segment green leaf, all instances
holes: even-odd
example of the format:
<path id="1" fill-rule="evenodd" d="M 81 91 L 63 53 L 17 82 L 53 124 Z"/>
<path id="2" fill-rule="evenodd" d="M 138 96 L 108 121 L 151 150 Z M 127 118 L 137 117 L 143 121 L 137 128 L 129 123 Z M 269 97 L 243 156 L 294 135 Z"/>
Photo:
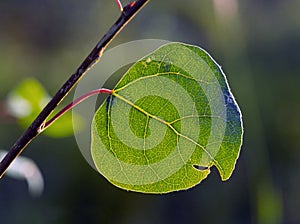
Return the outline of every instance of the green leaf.
<path id="1" fill-rule="evenodd" d="M 10 92 L 7 101 L 8 107 L 11 114 L 16 117 L 21 127 L 27 128 L 31 123 L 38 115 L 50 99 L 50 97 L 44 88 L 37 80 L 32 78 L 29 78 L 24 80 L 14 89 Z M 45 130 L 44 134 L 50 137 L 58 138 L 65 137 L 73 135 L 72 114 L 68 113 L 53 123 L 50 127 Z M 82 123 L 82 118 L 78 115 L 79 116 L 74 115 L 77 117 L 73 118 L 79 123 Z"/>
<path id="2" fill-rule="evenodd" d="M 164 46 L 134 64 L 118 83 L 112 93 L 100 107 L 94 117 L 92 125 L 92 138 L 91 149 L 94 162 L 99 172 L 115 185 L 123 189 L 148 193 L 163 193 L 180 190 L 187 189 L 199 183 L 209 175 L 212 166 L 217 167 L 222 180 L 227 180 L 232 174 L 241 147 L 243 130 L 240 111 L 231 93 L 224 74 L 220 68 L 207 52 L 198 47 L 177 43 L 172 43 Z"/>

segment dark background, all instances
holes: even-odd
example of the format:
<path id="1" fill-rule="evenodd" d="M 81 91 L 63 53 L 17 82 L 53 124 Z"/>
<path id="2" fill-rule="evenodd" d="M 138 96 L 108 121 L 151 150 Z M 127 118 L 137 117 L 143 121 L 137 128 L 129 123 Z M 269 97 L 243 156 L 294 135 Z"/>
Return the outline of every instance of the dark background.
<path id="1" fill-rule="evenodd" d="M 120 190 L 109 183 L 89 166 L 81 155 L 73 137 L 55 140 L 41 135 L 25 150 L 24 155 L 33 159 L 39 166 L 45 179 L 45 192 L 40 198 L 34 198 L 29 195 L 26 183 L 5 177 L 0 182 L 0 223 L 300 223 L 300 146 L 299 141 L 300 107 L 299 98 L 300 68 L 299 64 L 300 52 L 300 1 L 288 0 L 244 0 L 162 1 L 152 0 L 113 42 L 111 46 L 138 39 L 154 38 L 180 41 L 201 46 L 212 54 L 226 73 L 232 90 L 242 110 L 245 130 L 244 143 L 236 168 L 230 180 L 222 183 L 216 169 L 199 185 L 189 190 L 165 195 L 148 195 Z M 20 1 L 0 1 L 0 103 L 4 102 L 8 92 L 26 77 L 36 77 L 52 95 L 75 69 L 119 15 L 118 8 L 113 0 L 66 1 L 34 0 Z M 23 131 L 12 119 L 5 118 L 0 110 L 0 148 L 8 149 Z"/>

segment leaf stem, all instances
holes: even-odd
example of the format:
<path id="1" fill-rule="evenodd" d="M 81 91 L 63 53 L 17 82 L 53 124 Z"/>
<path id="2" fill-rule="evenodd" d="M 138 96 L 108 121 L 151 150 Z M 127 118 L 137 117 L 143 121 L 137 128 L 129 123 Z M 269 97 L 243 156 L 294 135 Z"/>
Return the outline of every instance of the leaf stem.
<path id="1" fill-rule="evenodd" d="M 116 2 L 121 12 L 123 11 L 123 7 L 121 2 L 119 1 L 121 0 L 116 0 Z"/>
<path id="2" fill-rule="evenodd" d="M 138 1 L 130 3 L 124 7 L 122 12 L 120 16 L 114 24 L 110 28 L 106 34 L 101 38 L 94 48 L 77 69 L 62 86 L 37 117 L 32 123 L 29 127 L 14 144 L 0 163 L 0 179 L 2 177 L 9 166 L 14 160 L 26 147 L 32 140 L 40 134 L 41 127 L 51 113 L 68 94 L 71 90 L 78 82 L 89 69 L 96 63 L 97 63 L 105 49 L 114 38 L 127 24 L 139 11 L 144 5 L 151 0 L 138 0 Z"/>
<path id="3" fill-rule="evenodd" d="M 56 114 L 48 121 L 45 121 L 40 127 L 38 131 L 40 133 L 50 126 L 53 123 L 60 117 L 71 109 L 73 108 L 80 103 L 90 97 L 94 95 L 96 95 L 100 93 L 108 94 L 112 94 L 113 91 L 109 89 L 103 88 L 99 89 L 93 90 L 81 96 L 74 101 L 69 104 L 62 109 Z"/>

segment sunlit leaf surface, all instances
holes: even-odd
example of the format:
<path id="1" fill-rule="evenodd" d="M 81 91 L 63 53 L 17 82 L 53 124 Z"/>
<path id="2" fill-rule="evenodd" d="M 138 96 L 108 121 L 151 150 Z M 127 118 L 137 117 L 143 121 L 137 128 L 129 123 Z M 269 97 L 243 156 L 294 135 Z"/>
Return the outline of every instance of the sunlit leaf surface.
<path id="1" fill-rule="evenodd" d="M 172 43 L 164 46 L 134 64 L 115 87 L 112 93 L 100 107 L 95 115 L 92 126 L 92 155 L 96 166 L 100 173 L 115 185 L 123 189 L 148 193 L 163 193 L 190 188 L 205 179 L 210 172 L 211 167 L 215 166 L 218 170 L 222 180 L 227 180 L 232 174 L 241 147 L 243 130 L 240 111 L 231 93 L 224 74 L 220 68 L 208 53 L 198 47 L 177 43 Z"/>

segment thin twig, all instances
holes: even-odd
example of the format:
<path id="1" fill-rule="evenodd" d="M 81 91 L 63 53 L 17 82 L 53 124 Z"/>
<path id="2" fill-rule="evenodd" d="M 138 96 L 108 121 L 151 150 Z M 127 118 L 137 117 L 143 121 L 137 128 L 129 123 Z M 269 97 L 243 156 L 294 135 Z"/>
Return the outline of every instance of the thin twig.
<path id="1" fill-rule="evenodd" d="M 51 113 L 65 97 L 78 82 L 82 77 L 100 58 L 104 50 L 114 38 L 125 26 L 138 12 L 144 5 L 151 0 L 138 0 L 138 1 L 130 3 L 124 7 L 120 17 L 118 19 L 111 27 L 108 31 L 100 40 L 95 47 L 78 68 L 63 85 L 29 127 L 23 134 L 16 142 L 5 156 L 0 163 L 0 178 L 2 177 L 9 166 L 13 161 L 25 148 L 35 137 L 39 135 L 39 131 L 46 120 Z"/>

